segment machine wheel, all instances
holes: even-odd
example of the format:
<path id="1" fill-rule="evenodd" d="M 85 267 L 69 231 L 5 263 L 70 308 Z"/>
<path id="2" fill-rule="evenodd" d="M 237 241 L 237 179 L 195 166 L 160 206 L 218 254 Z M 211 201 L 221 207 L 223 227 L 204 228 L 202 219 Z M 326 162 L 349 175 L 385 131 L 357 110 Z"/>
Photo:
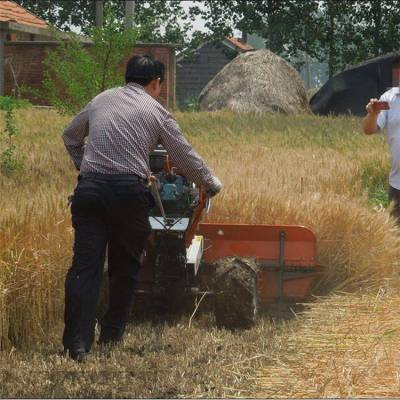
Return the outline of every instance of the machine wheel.
<path id="1" fill-rule="evenodd" d="M 215 315 L 217 328 L 225 328 L 233 330 L 238 329 L 247 329 L 252 327 L 256 320 L 258 312 L 257 287 L 257 267 L 252 260 L 244 260 L 236 258 L 232 259 L 226 259 L 216 264 L 216 277 L 214 290 L 215 292 Z"/>

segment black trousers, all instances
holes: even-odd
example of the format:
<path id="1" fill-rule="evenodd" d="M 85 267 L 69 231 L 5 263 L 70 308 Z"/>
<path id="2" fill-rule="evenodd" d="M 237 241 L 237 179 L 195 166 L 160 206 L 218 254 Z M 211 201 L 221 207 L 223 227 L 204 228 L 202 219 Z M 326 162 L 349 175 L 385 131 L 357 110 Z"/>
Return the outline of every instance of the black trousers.
<path id="1" fill-rule="evenodd" d="M 149 211 L 154 205 L 154 201 L 147 187 L 131 177 L 93 174 L 94 176 L 80 178 L 75 190 L 71 205 L 72 223 L 75 231 L 74 250 L 72 265 L 67 274 L 65 284 L 65 306 L 63 344 L 65 349 L 85 348 L 88 352 L 94 340 L 96 319 L 96 309 L 102 280 L 107 244 L 108 248 L 109 301 L 108 310 L 100 322 L 101 328 L 111 328 L 123 333 L 129 314 L 133 297 L 137 273 L 141 265 L 141 257 L 145 242 L 151 230 L 148 218 Z"/>
<path id="2" fill-rule="evenodd" d="M 393 204 L 393 208 L 391 212 L 391 216 L 397 219 L 397 223 L 400 223 L 400 190 L 396 189 L 389 185 L 389 200 L 394 203 Z"/>

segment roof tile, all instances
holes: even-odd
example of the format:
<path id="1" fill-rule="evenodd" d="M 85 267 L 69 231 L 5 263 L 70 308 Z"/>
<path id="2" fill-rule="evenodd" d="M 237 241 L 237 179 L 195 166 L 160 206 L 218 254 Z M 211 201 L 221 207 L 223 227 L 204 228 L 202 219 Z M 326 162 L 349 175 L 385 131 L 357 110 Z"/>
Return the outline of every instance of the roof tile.
<path id="1" fill-rule="evenodd" d="M 225 38 L 235 46 L 240 49 L 244 51 L 247 51 L 254 50 L 254 47 L 246 43 L 244 43 L 240 42 L 237 38 L 231 37 L 227 37 Z"/>
<path id="2" fill-rule="evenodd" d="M 37 27 L 40 28 L 48 28 L 47 23 L 42 19 L 29 12 L 29 11 L 22 7 L 12 1 L 2 0 L 0 3 L 0 21 L 5 22 L 10 21 Z"/>

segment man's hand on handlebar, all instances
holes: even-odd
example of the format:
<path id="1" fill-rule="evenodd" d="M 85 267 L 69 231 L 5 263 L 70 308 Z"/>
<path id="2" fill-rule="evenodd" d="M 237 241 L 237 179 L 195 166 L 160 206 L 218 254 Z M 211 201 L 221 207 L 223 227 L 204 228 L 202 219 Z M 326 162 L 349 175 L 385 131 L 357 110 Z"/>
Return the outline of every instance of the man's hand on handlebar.
<path id="1" fill-rule="evenodd" d="M 213 197 L 219 193 L 222 190 L 223 186 L 220 180 L 215 176 L 214 175 L 212 185 L 209 186 L 206 192 L 209 197 Z"/>

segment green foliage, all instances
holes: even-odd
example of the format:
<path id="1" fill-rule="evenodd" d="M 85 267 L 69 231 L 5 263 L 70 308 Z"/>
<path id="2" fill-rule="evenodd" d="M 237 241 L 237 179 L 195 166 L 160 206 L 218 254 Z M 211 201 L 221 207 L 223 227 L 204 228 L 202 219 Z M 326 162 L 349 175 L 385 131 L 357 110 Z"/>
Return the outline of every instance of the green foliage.
<path id="1" fill-rule="evenodd" d="M 232 33 L 233 29 L 239 29 L 248 33 L 256 33 L 265 38 L 267 48 L 291 61 L 302 58 L 305 52 L 320 62 L 328 62 L 330 77 L 350 65 L 356 64 L 368 58 L 398 50 L 398 43 L 400 39 L 400 32 L 398 28 L 400 21 L 400 0 L 359 0 L 349 1 L 327 0 L 259 0 L 255 8 L 252 1 L 246 0 L 238 0 L 227 2 L 223 0 L 207 0 L 194 12 L 202 15 L 207 22 L 206 26 L 216 35 L 221 36 Z"/>
<path id="2" fill-rule="evenodd" d="M 32 104 L 26 99 L 20 99 L 12 97 L 6 96 L 0 96 L 0 110 L 4 110 L 5 111 L 11 108 L 19 109 L 20 108 L 26 108 L 31 106 Z"/>
<path id="3" fill-rule="evenodd" d="M 350 23 L 356 24 L 351 42 L 352 46 L 346 46 L 345 51 L 345 56 L 347 61 L 351 60 L 357 62 L 369 57 L 377 56 L 394 51 L 398 51 L 398 43 L 400 39 L 400 32 L 398 28 L 400 21 L 400 0 L 371 0 L 362 2 L 362 7 L 358 1 L 357 4 L 353 4 L 349 14 Z"/>
<path id="4" fill-rule="evenodd" d="M 198 97 L 196 96 L 191 96 L 186 98 L 185 98 L 183 102 L 179 103 L 178 106 L 179 111 L 186 112 L 195 112 L 199 110 Z"/>
<path id="5" fill-rule="evenodd" d="M 361 172 L 361 180 L 363 189 L 367 191 L 370 202 L 375 205 L 380 205 L 380 204 L 386 208 L 389 204 L 388 189 L 388 182 L 387 184 L 389 166 L 385 163 L 379 162 L 376 160 L 371 160 L 366 162 L 362 165 Z"/>
<path id="6" fill-rule="evenodd" d="M 1 153 L 0 158 L 0 166 L 1 172 L 8 174 L 16 171 L 21 169 L 23 167 L 23 163 L 22 160 L 18 159 L 18 157 L 16 153 L 16 145 L 12 145 L 8 147 Z"/>
<path id="7" fill-rule="evenodd" d="M 179 49 L 189 53 L 201 43 L 231 35 L 235 28 L 248 33 L 256 33 L 265 38 L 267 48 L 294 63 L 306 53 L 318 61 L 328 63 L 330 76 L 367 58 L 398 50 L 400 35 L 399 25 L 400 21 L 400 0 L 355 0 L 351 1 L 337 0 L 258 0 L 256 6 L 254 0 L 201 0 L 193 1 L 186 12 L 183 6 L 185 2 L 177 0 L 155 0 L 151 1 L 135 1 L 135 24 L 141 29 L 139 41 L 150 42 L 175 43 Z M 95 2 L 90 0 L 65 1 L 61 0 L 17 0 L 15 1 L 60 29 L 68 31 L 75 27 L 88 34 L 95 22 Z M 113 9 L 117 19 L 123 20 L 125 1 L 107 0 L 104 4 Z M 203 17 L 208 33 L 198 32 L 189 36 L 195 18 Z"/>
<path id="8" fill-rule="evenodd" d="M 136 26 L 140 28 L 140 37 L 137 39 L 142 42 L 148 42 L 171 43 L 176 44 L 179 49 L 196 46 L 198 42 L 196 37 L 192 39 L 189 34 L 193 23 L 193 19 L 197 16 L 192 14 L 187 15 L 183 7 L 184 2 L 177 0 L 153 0 L 149 1 L 135 1 L 134 21 Z M 67 32 L 77 28 L 86 34 L 91 34 L 92 27 L 95 25 L 95 0 L 77 0 L 73 1 L 57 0 L 16 0 L 16 2 L 50 23 L 58 29 Z M 125 2 L 118 0 L 108 0 L 103 2 L 107 7 L 112 9 L 117 19 L 123 22 L 125 10 Z"/>
<path id="9" fill-rule="evenodd" d="M 0 157 L 0 168 L 1 172 L 8 174 L 14 172 L 23 168 L 23 159 L 18 156 L 17 147 L 14 142 L 14 140 L 18 133 L 18 129 L 15 123 L 15 110 L 16 106 L 14 102 L 9 101 L 5 107 L 5 130 L 1 138 L 1 142 L 5 142 L 5 149 L 1 152 Z"/>
<path id="10" fill-rule="evenodd" d="M 139 33 L 137 29 L 123 30 L 123 23 L 117 20 L 112 10 L 108 9 L 106 13 L 104 28 L 92 28 L 91 33 L 92 45 L 84 45 L 78 36 L 73 34 L 69 34 L 69 40 L 59 40 L 59 48 L 55 51 L 49 52 L 45 62 L 45 68 L 43 88 L 39 95 L 63 113 L 74 113 L 81 109 L 95 96 L 106 89 L 123 84 L 124 80 L 122 62 L 132 51 Z"/>

